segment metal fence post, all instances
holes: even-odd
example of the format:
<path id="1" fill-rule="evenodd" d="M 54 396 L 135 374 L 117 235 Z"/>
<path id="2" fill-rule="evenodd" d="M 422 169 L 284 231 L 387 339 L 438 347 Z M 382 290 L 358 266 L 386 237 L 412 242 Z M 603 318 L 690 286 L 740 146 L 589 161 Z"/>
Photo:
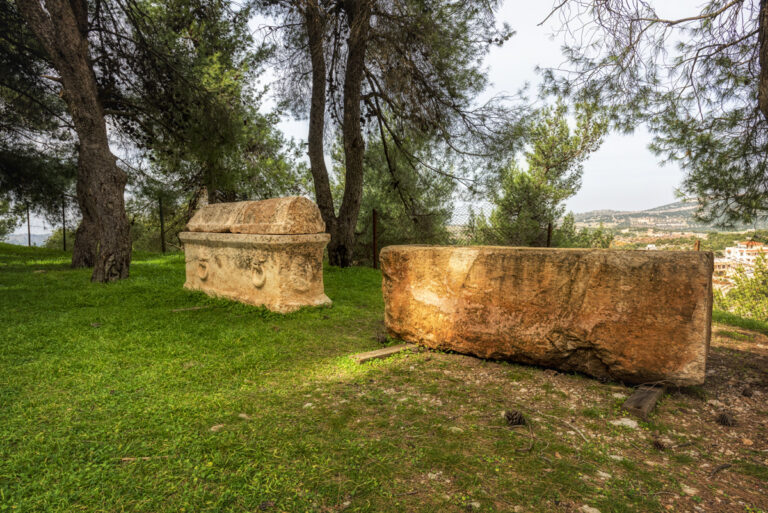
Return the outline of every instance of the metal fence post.
<path id="1" fill-rule="evenodd" d="M 62 197 L 62 223 L 63 245 L 63 250 L 66 251 L 66 222 L 65 203 L 66 199 Z"/>
<path id="2" fill-rule="evenodd" d="M 30 214 L 29 205 L 27 202 L 26 208 L 27 218 L 28 238 L 28 246 L 31 247 L 31 233 L 30 218 Z"/>
<path id="3" fill-rule="evenodd" d="M 377 213 L 376 209 L 373 209 L 372 214 L 372 229 L 373 235 L 372 240 L 373 262 L 373 268 L 378 270 L 377 233 Z"/>
<path id="4" fill-rule="evenodd" d="M 159 207 L 160 227 L 161 249 L 163 255 L 166 251 L 166 246 L 164 234 L 165 230 L 164 229 L 164 220 L 163 213 L 162 196 L 159 196 L 158 201 L 159 199 Z"/>

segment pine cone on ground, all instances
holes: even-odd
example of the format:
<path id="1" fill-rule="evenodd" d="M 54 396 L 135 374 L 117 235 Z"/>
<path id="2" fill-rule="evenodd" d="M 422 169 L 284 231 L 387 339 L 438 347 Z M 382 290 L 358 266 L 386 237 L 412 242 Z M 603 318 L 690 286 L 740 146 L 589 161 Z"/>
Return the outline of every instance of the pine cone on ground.
<path id="1" fill-rule="evenodd" d="M 506 421 L 509 426 L 523 426 L 527 424 L 524 415 L 520 411 L 516 410 L 512 410 L 510 411 L 506 410 L 502 412 L 502 416 Z"/>

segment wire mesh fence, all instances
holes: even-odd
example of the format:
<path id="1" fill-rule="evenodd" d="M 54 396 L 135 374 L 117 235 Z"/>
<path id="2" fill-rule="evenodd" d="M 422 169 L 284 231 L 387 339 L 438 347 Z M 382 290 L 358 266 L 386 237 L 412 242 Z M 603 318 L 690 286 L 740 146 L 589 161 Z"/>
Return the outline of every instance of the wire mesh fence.
<path id="1" fill-rule="evenodd" d="M 453 206 L 450 211 L 430 214 L 416 215 L 409 217 L 389 215 L 385 212 L 372 211 L 362 213 L 359 221 L 354 259 L 358 265 L 371 265 L 375 267 L 378 253 L 382 248 L 391 245 L 412 245 L 416 244 L 435 245 L 468 246 L 491 243 L 503 240 L 502 236 L 492 227 L 483 221 L 487 207 L 481 204 L 460 203 Z"/>
<path id="2" fill-rule="evenodd" d="M 405 214 L 401 211 L 391 212 L 374 210 L 361 211 L 358 223 L 357 238 L 353 254 L 353 261 L 358 265 L 373 266 L 377 264 L 378 253 L 383 247 L 391 245 L 412 245 L 417 244 L 467 246 L 488 243 L 490 226 L 486 223 L 478 223 L 479 219 L 483 218 L 489 210 L 488 206 L 481 203 L 458 202 L 439 212 Z M 64 238 L 60 224 L 54 224 L 42 217 L 32 214 L 28 226 L 26 218 L 5 241 L 13 244 L 39 246 L 55 244 L 56 248 L 63 248 Z M 147 227 L 132 226 L 134 239 L 157 238 L 157 248 L 153 247 L 148 249 L 160 251 L 163 242 L 155 230 L 145 234 Z M 166 220 L 165 226 L 158 229 L 166 234 L 166 239 L 173 241 L 173 230 L 183 230 L 184 222 L 176 223 Z M 74 239 L 75 219 L 67 219 L 66 241 L 67 249 L 71 249 Z"/>

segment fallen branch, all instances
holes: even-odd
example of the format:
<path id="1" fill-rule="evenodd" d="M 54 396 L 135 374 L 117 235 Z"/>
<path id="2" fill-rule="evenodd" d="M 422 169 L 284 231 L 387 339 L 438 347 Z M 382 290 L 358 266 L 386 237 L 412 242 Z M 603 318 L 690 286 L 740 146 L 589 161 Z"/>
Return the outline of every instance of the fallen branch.
<path id="1" fill-rule="evenodd" d="M 171 312 L 175 313 L 180 312 L 191 311 L 200 310 L 204 309 L 211 308 L 211 305 L 207 305 L 203 306 L 198 306 L 182 308 L 172 309 Z"/>
<path id="2" fill-rule="evenodd" d="M 718 465 L 710 474 L 710 478 L 715 476 L 718 473 L 722 471 L 732 467 L 733 465 L 729 463 L 725 463 L 725 464 Z"/>
<path id="3" fill-rule="evenodd" d="M 589 441 L 586 437 L 577 427 L 570 423 L 558 417 L 542 413 L 538 411 L 532 410 L 539 415 L 553 419 L 558 421 L 569 427 L 579 434 L 582 439 L 583 439 L 585 443 L 589 443 Z"/>

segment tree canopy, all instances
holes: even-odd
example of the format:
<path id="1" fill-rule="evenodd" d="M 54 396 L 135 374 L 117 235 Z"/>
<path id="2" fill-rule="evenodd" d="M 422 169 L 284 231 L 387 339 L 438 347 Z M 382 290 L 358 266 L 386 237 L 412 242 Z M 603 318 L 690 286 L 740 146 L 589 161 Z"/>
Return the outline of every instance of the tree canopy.
<path id="1" fill-rule="evenodd" d="M 483 241 L 487 243 L 527 246 L 551 246 L 556 221 L 561 218 L 565 210 L 564 202 L 580 190 L 584 160 L 601 145 L 607 126 L 599 110 L 592 104 L 578 105 L 575 110 L 575 126 L 572 130 L 568 123 L 567 108 L 562 102 L 543 110 L 531 124 L 527 139 L 530 145 L 523 155 L 526 165 L 523 170 L 514 159 L 502 173 L 498 190 L 492 192 L 491 196 L 494 207 L 487 221 L 482 215 L 478 220 L 477 228 Z"/>
<path id="2" fill-rule="evenodd" d="M 0 38 L 0 108 L 4 114 L 0 126 L 0 184 L 14 184 L 14 200 L 40 204 L 52 189 L 59 198 L 67 192 L 61 171 L 77 169 L 77 198 L 83 215 L 72 260 L 75 266 L 111 262 L 112 270 L 94 270 L 94 278 L 109 280 L 127 276 L 130 241 L 122 200 L 124 183 L 138 196 L 157 188 L 193 196 L 206 189 L 209 201 L 257 198 L 305 191 L 304 167 L 298 161 L 298 149 L 275 129 L 276 115 L 261 113 L 263 92 L 253 87 L 266 56 L 265 48 L 253 41 L 248 25 L 251 9 L 216 0 L 180 0 L 159 3 L 140 0 L 98 2 L 49 0 L 50 5 L 4 0 L 0 2 L 0 21 L 4 30 Z M 121 158 L 116 167 L 110 143 Z M 98 247 L 106 253 L 97 261 Z"/>
<path id="3" fill-rule="evenodd" d="M 399 162 L 418 172 L 445 174 L 451 172 L 423 160 L 408 147 L 408 136 L 415 131 L 425 134 L 439 150 L 469 157 L 482 157 L 485 165 L 491 166 L 499 148 L 508 151 L 515 135 L 519 111 L 509 111 L 498 98 L 477 106 L 477 98 L 488 83 L 481 62 L 491 46 L 503 44 L 513 33 L 505 26 L 497 26 L 495 17 L 498 1 L 467 2 L 452 0 L 428 1 L 420 0 L 394 1 L 265 0 L 260 3 L 263 11 L 277 21 L 265 28 L 282 48 L 275 61 L 281 71 L 281 90 L 287 105 L 297 116 L 309 118 L 308 150 L 316 199 L 330 233 L 329 255 L 332 265 L 349 265 L 363 189 L 365 146 L 376 139 L 387 157 L 397 148 L 403 158 Z M 325 160 L 325 129 L 341 132 L 344 152 L 344 191 L 337 209 Z M 470 173 L 485 168 L 476 162 L 463 168 L 464 174 L 451 174 L 454 179 L 471 179 Z M 394 166 L 394 159 L 387 158 L 388 165 Z"/>
<path id="4" fill-rule="evenodd" d="M 708 0 L 699 9 L 679 18 L 669 18 L 660 13 L 666 3 L 659 2 L 657 8 L 645 0 L 609 0 L 601 2 L 586 0 L 557 1 L 551 14 L 565 42 L 565 54 L 569 63 L 563 70 L 545 70 L 548 91 L 597 102 L 610 110 L 615 126 L 628 131 L 645 122 L 656 136 L 651 147 L 665 160 L 677 162 L 687 173 L 681 192 L 698 198 L 700 205 L 699 218 L 726 224 L 752 221 L 768 212 L 768 3 L 761 0 Z"/>

